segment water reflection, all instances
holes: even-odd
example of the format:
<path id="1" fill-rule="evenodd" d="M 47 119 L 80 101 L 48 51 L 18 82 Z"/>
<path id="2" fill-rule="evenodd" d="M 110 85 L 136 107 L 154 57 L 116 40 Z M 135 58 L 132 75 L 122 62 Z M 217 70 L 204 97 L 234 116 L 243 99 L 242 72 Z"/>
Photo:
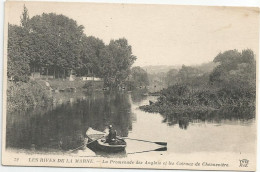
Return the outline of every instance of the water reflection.
<path id="1" fill-rule="evenodd" d="M 163 118 L 164 118 L 161 122 L 166 123 L 170 126 L 173 126 L 178 124 L 180 129 L 187 129 L 190 123 L 206 123 L 204 122 L 211 123 L 224 124 L 227 120 L 230 125 L 231 120 L 232 121 L 236 123 L 239 122 L 243 125 L 250 125 L 252 121 L 253 120 L 250 120 L 255 118 L 255 108 L 251 107 L 235 107 L 231 108 L 225 108 L 218 110 L 217 110 L 210 112 L 193 113 L 177 114 L 162 114 Z"/>
<path id="2" fill-rule="evenodd" d="M 70 98 L 69 101 L 58 106 L 46 108 L 39 108 L 25 112 L 18 112 L 7 115 L 7 138 L 6 143 L 7 147 L 29 149 L 43 150 L 48 149 L 48 151 L 60 149 L 63 150 L 73 149 L 83 144 L 86 130 L 89 126 L 97 130 L 103 131 L 107 125 L 112 124 L 118 132 L 119 136 L 127 136 L 132 127 L 131 114 L 131 106 L 129 100 L 129 95 L 121 92 L 122 93 L 99 92 L 86 95 L 81 99 Z"/>
<path id="3" fill-rule="evenodd" d="M 21 149 L 51 152 L 72 150 L 80 146 L 84 143 L 85 133 L 89 127 L 101 131 L 105 130 L 108 125 L 112 124 L 120 136 L 155 141 L 168 141 L 168 148 L 167 152 L 173 151 L 174 152 L 178 151 L 185 152 L 209 150 L 221 149 L 208 144 L 218 142 L 220 138 L 215 137 L 209 138 L 217 132 L 229 135 L 224 138 L 226 141 L 227 145 L 237 145 L 235 141 L 239 139 L 241 135 L 238 131 L 237 135 L 234 131 L 240 130 L 247 133 L 252 133 L 250 127 L 241 128 L 241 125 L 246 126 L 250 126 L 255 116 L 254 108 L 242 108 L 224 109 L 208 113 L 167 114 L 155 114 L 147 113 L 138 109 L 139 106 L 149 104 L 149 100 L 156 101 L 156 96 L 147 96 L 146 92 L 142 90 L 138 90 L 129 93 L 125 91 L 117 92 L 87 92 L 85 93 L 79 92 L 71 94 L 64 93 L 55 96 L 60 102 L 51 107 L 39 108 L 29 110 L 25 112 L 7 113 L 6 144 L 6 148 L 16 148 Z M 151 145 L 143 145 L 144 143 L 133 142 L 131 145 L 128 140 L 127 153 L 135 152 L 143 152 L 149 150 Z M 189 146 L 185 138 L 194 137 L 193 140 L 199 140 L 196 145 L 201 145 L 196 148 Z M 200 141 L 205 136 L 213 142 L 206 142 Z M 247 147 L 243 145 L 243 147 L 238 145 L 237 150 L 243 149 Z M 228 151 L 233 150 L 232 146 L 224 148 Z M 226 129 L 226 124 L 235 126 L 230 128 Z M 96 151 L 96 155 L 108 156 Z M 207 124 L 205 128 L 200 127 L 200 124 Z M 202 132 L 204 135 L 196 135 L 197 132 Z M 247 139 L 250 143 L 254 141 L 252 136 L 251 140 Z M 124 151 L 120 156 L 124 157 L 126 154 Z M 215 124 L 221 126 L 216 129 Z M 111 156 L 119 156 L 118 155 L 108 155 Z M 208 125 L 211 123 L 215 125 Z"/>
<path id="4" fill-rule="evenodd" d="M 133 102 L 133 103 L 137 103 L 138 104 L 142 101 L 147 98 L 148 94 L 147 95 L 148 90 L 146 89 L 135 89 L 137 90 L 133 90 L 131 93 L 131 98 Z"/>

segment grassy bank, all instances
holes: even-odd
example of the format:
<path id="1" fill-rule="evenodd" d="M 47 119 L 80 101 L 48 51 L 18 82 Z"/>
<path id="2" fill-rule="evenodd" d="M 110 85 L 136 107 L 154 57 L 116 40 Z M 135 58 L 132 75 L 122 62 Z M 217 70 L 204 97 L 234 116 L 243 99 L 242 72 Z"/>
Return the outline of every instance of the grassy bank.
<path id="1" fill-rule="evenodd" d="M 48 89 L 49 88 L 45 86 L 43 82 L 37 81 L 30 81 L 27 83 L 22 82 L 16 83 L 12 82 L 8 82 L 7 99 L 7 111 L 9 112 L 22 110 L 26 110 L 26 109 L 38 106 L 44 106 L 48 104 L 52 104 L 53 103 L 53 99 L 51 93 Z"/>

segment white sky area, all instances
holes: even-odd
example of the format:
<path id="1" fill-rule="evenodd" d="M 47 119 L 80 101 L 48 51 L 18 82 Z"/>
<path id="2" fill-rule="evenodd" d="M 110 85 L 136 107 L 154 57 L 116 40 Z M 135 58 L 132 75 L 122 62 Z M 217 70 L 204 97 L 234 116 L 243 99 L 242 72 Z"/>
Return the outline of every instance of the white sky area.
<path id="1" fill-rule="evenodd" d="M 194 65 L 212 61 L 217 54 L 226 50 L 235 49 L 241 50 L 249 48 L 253 50 L 258 58 L 259 36 L 259 13 L 257 8 L 220 7 L 163 5 L 117 4 L 73 3 L 56 3 L 24 2 L 16 3 L 9 3 L 10 7 L 6 11 L 6 21 L 12 24 L 19 24 L 24 3 L 28 9 L 30 17 L 44 13 L 51 13 L 62 14 L 77 21 L 78 25 L 84 25 L 86 35 L 98 37 L 108 44 L 110 40 L 125 37 L 132 48 L 133 54 L 138 56 L 134 66 L 161 65 Z"/>

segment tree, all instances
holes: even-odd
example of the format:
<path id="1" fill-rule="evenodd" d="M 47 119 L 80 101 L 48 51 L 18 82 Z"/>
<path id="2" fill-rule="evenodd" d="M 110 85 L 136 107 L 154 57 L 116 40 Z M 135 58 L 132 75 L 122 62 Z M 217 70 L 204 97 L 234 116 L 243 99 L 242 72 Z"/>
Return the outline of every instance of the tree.
<path id="1" fill-rule="evenodd" d="M 191 79 L 197 77 L 202 76 L 203 72 L 196 68 L 188 66 L 183 65 L 181 69 L 179 71 L 177 75 L 177 81 L 180 83 L 186 83 L 190 82 Z"/>
<path id="2" fill-rule="evenodd" d="M 243 50 L 242 53 L 238 52 L 237 50 L 233 50 L 225 51 L 224 53 L 220 53 L 215 57 L 214 62 L 219 64 L 213 71 L 210 75 L 210 82 L 214 83 L 224 83 L 231 79 L 230 77 L 235 77 L 232 75 L 238 74 L 238 73 L 242 74 L 241 71 L 244 71 L 244 74 L 248 75 L 252 75 L 249 77 L 253 79 L 255 75 L 255 59 L 254 54 L 252 50 L 246 49 L 248 50 Z"/>
<path id="3" fill-rule="evenodd" d="M 21 27 L 9 24 L 8 27 L 8 50 L 7 55 L 8 59 L 7 63 L 7 74 L 8 78 L 12 78 L 15 81 L 21 81 L 25 82 L 29 80 L 30 69 L 29 66 L 28 47 L 27 49 L 28 40 L 26 39 L 25 38 L 27 34 L 25 30 Z"/>
<path id="4" fill-rule="evenodd" d="M 177 82 L 177 78 L 178 70 L 176 69 L 172 69 L 168 71 L 166 77 L 166 83 L 168 86 L 173 85 Z"/>
<path id="5" fill-rule="evenodd" d="M 21 26 L 22 27 L 28 30 L 29 30 L 29 19 L 30 21 L 28 10 L 24 4 L 24 10 L 20 18 Z"/>
<path id="6" fill-rule="evenodd" d="M 132 85 L 136 87 L 142 86 L 146 86 L 149 85 L 148 75 L 146 71 L 140 67 L 138 65 L 137 67 L 133 67 L 131 70 L 131 73 L 132 79 L 131 79 L 133 83 Z"/>
<path id="7" fill-rule="evenodd" d="M 129 75 L 130 73 L 130 68 L 136 59 L 136 58 L 132 53 L 132 49 L 125 38 L 120 38 L 122 39 L 115 40 L 111 40 L 109 44 L 104 48 L 102 50 L 100 54 L 101 60 L 101 72 L 104 79 L 104 83 L 106 87 L 107 86 L 114 88 L 124 83 L 124 82 Z"/>
<path id="8" fill-rule="evenodd" d="M 30 62 L 30 55 L 31 53 L 30 48 L 32 43 L 30 38 L 29 31 L 29 20 L 30 22 L 28 11 L 26 7 L 27 6 L 24 6 L 24 10 L 20 18 L 21 24 L 21 26 L 12 25 L 8 24 L 8 63 L 7 61 L 8 65 L 7 73 L 8 77 L 13 79 L 15 81 L 23 81 L 25 82 L 29 80 L 30 70 L 29 64 Z"/>
<path id="9" fill-rule="evenodd" d="M 63 15 L 58 15 L 53 13 L 47 14 L 43 13 L 42 15 L 38 15 L 31 18 L 30 22 L 31 34 L 34 43 L 33 46 L 33 52 L 37 52 L 34 54 L 34 58 L 31 62 L 31 66 L 35 66 L 38 68 L 45 67 L 47 70 L 47 74 L 49 69 L 51 70 L 53 75 L 60 77 L 60 73 L 64 77 L 72 70 L 78 68 L 80 64 L 81 40 L 83 36 L 83 31 L 84 27 L 80 25 L 78 27 L 77 22 Z"/>
<path id="10" fill-rule="evenodd" d="M 24 10 L 21 16 L 21 26 L 10 27 L 12 35 L 9 33 L 10 40 L 9 47 L 10 61 L 9 59 L 10 66 L 8 72 L 9 77 L 17 75 L 15 70 L 18 63 L 24 63 L 18 67 L 23 67 L 23 72 L 18 72 L 26 76 L 27 76 L 31 73 L 39 72 L 47 75 L 51 74 L 55 77 L 65 77 L 73 71 L 76 71 L 79 76 L 85 75 L 103 77 L 105 81 L 105 85 L 115 87 L 123 83 L 130 73 L 130 69 L 136 58 L 132 53 L 131 47 L 125 38 L 110 41 L 109 45 L 105 46 L 104 42 L 101 40 L 92 36 L 86 36 L 83 32 L 84 27 L 82 25 L 78 25 L 76 21 L 65 16 L 52 13 L 33 16 L 30 20 L 27 8 L 24 5 Z"/>
<path id="11" fill-rule="evenodd" d="M 100 66 L 101 68 L 100 59 L 101 61 L 100 53 L 101 51 L 105 46 L 104 42 L 101 40 L 92 36 L 86 37 L 88 36 L 83 36 L 81 42 L 81 49 L 80 62 L 80 66 L 78 69 L 78 74 L 81 76 L 87 75 L 90 76 L 96 76 L 101 77 L 101 71 Z"/>
<path id="12" fill-rule="evenodd" d="M 233 95 L 229 98 L 237 102 L 239 98 L 240 99 L 246 100 L 249 102 L 255 100 L 256 90 L 256 67 L 255 56 L 252 50 L 249 49 L 241 51 L 243 52 L 241 53 L 236 50 L 231 50 L 223 52 L 225 53 L 221 53 L 213 60 L 219 64 L 213 71 L 210 75 L 210 83 L 215 86 L 221 89 L 224 94 L 229 95 Z"/>

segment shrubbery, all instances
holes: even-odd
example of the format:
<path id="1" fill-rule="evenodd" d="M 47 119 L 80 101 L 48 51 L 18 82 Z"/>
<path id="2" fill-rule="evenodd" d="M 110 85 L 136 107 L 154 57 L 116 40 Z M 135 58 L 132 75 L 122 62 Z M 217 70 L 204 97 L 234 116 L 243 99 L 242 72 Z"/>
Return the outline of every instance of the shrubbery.
<path id="1" fill-rule="evenodd" d="M 52 96 L 50 92 L 46 86 L 35 81 L 31 81 L 27 83 L 21 82 L 16 83 L 12 82 L 8 82 L 7 99 L 7 111 L 9 112 L 23 110 L 33 107 L 38 106 L 43 106 L 47 104 L 52 104 L 53 102 Z"/>
<path id="2" fill-rule="evenodd" d="M 176 83 L 161 91 L 157 102 L 149 106 L 144 106 L 140 107 L 142 110 L 150 112 L 158 112 L 162 114 L 174 115 L 178 114 L 182 115 L 189 114 L 197 115 L 206 112 L 211 112 L 226 109 L 249 109 L 249 111 L 255 110 L 256 94 L 256 73 L 254 53 L 250 50 L 243 50 L 241 53 L 236 50 L 231 50 L 218 54 L 214 61 L 214 62 L 219 63 L 211 73 L 194 73 L 195 70 L 191 70 L 191 67 L 183 67 L 176 75 Z"/>

